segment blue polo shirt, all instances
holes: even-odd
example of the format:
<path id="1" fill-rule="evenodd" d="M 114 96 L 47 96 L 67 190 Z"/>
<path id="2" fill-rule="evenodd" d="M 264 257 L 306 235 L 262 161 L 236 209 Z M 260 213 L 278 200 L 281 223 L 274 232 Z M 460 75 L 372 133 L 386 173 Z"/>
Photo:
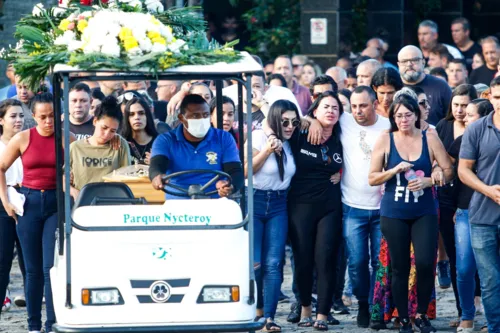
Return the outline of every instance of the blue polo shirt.
<path id="1" fill-rule="evenodd" d="M 480 119 L 468 126 L 464 133 L 460 150 L 460 159 L 476 160 L 477 177 L 488 186 L 500 184 L 500 173 L 498 168 L 500 164 L 500 131 L 495 126 L 493 122 L 493 117 L 497 111 L 493 111 L 487 116 Z M 469 222 L 473 224 L 500 225 L 500 207 L 493 200 L 478 192 L 474 192 L 469 205 Z"/>
<path id="2" fill-rule="evenodd" d="M 197 169 L 214 170 L 222 171 L 225 163 L 237 162 L 240 163 L 239 153 L 234 139 L 229 132 L 221 130 L 215 128 L 211 128 L 203 140 L 196 146 L 187 141 L 183 133 L 183 126 L 181 123 L 175 130 L 162 134 L 156 138 L 153 144 L 151 157 L 162 155 L 169 159 L 169 168 L 163 173 L 169 174 L 181 171 Z M 195 173 L 172 178 L 171 183 L 186 189 L 191 185 L 204 185 L 216 175 L 212 174 L 198 174 Z M 182 197 L 166 195 L 166 199 L 181 199 Z M 213 184 L 206 190 L 208 192 L 215 190 L 215 184 Z M 172 188 L 167 188 L 172 192 L 178 192 Z M 217 198 L 218 194 L 211 196 Z"/>

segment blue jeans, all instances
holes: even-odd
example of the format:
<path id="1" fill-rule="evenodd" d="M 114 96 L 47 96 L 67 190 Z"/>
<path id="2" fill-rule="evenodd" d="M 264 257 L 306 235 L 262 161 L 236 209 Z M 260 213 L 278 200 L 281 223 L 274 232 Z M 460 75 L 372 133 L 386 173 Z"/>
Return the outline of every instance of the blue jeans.
<path id="1" fill-rule="evenodd" d="M 254 190 L 254 263 L 258 294 L 257 308 L 264 310 L 264 317 L 274 319 L 279 299 L 282 280 L 283 264 L 283 259 L 285 255 L 285 247 L 288 231 L 287 196 L 287 191 L 270 191 Z"/>
<path id="2" fill-rule="evenodd" d="M 41 330 L 42 326 L 41 309 L 42 311 L 42 299 L 45 291 L 45 295 L 47 318 L 45 325 L 46 332 L 52 332 L 52 326 L 56 321 L 53 303 L 49 272 L 54 263 L 55 239 L 57 224 L 57 215 L 56 190 L 41 191 L 22 187 L 20 191 L 27 198 L 24 207 L 24 215 L 18 217 L 17 230 L 23 252 L 24 261 L 27 274 L 25 287 L 28 318 L 28 325 L 29 331 L 34 331 Z"/>
<path id="3" fill-rule="evenodd" d="M 477 269 L 474 254 L 471 243 L 469 219 L 468 210 L 457 209 L 456 213 L 455 234 L 456 257 L 457 281 L 457 286 L 462 313 L 461 320 L 474 320 L 475 314 L 475 307 L 474 303 L 475 293 L 475 277 Z"/>
<path id="4" fill-rule="evenodd" d="M 473 248 L 480 279 L 483 304 L 488 325 L 488 333 L 500 333 L 500 241 L 500 226 L 496 225 L 487 225 L 471 224 L 470 229 L 472 248 Z"/>
<path id="5" fill-rule="evenodd" d="M 378 267 L 378 259 L 380 248 L 381 237 L 380 220 L 380 210 L 365 210 L 356 208 L 343 204 L 343 222 L 344 226 L 343 230 L 348 256 L 348 271 L 352 286 L 353 293 L 360 302 L 367 302 L 372 299 L 375 277 Z M 369 269 L 370 262 L 372 269 L 371 274 Z"/>

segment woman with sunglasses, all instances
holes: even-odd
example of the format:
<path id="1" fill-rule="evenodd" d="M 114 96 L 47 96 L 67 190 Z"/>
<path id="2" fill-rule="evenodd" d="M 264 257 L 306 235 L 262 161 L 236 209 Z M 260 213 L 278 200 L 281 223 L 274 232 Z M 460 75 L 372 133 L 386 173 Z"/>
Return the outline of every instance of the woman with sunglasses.
<path id="1" fill-rule="evenodd" d="M 409 333 L 413 331 L 409 316 L 409 301 L 408 288 L 410 268 L 410 244 L 413 244 L 418 281 L 417 290 L 417 312 L 414 325 L 422 332 L 435 332 L 426 315 L 434 286 L 434 263 L 438 238 L 438 229 L 437 210 L 431 190 L 433 183 L 431 177 L 433 161 L 436 160 L 444 172 L 447 181 L 453 177 L 452 165 L 441 142 L 435 133 L 420 130 L 420 111 L 416 99 L 406 94 L 396 95 L 389 112 L 391 128 L 389 133 L 383 133 L 379 138 L 372 152 L 369 180 L 369 184 L 373 186 L 386 185 L 380 208 L 382 234 L 387 242 L 391 259 L 392 275 L 392 293 L 400 318 L 400 332 Z"/>
<path id="2" fill-rule="evenodd" d="M 342 239 L 342 211 L 339 179 L 336 174 L 340 171 L 343 162 L 342 147 L 340 141 L 340 130 L 339 119 L 343 112 L 343 107 L 337 95 L 330 91 L 326 91 L 319 96 L 309 110 L 308 116 L 317 120 L 323 129 L 319 146 L 308 142 L 306 133 L 295 131 L 290 143 L 296 165 L 296 172 L 292 180 L 288 197 L 289 235 L 291 241 L 295 262 L 295 277 L 300 295 L 301 311 L 301 319 L 298 327 L 313 327 L 317 330 L 326 331 L 328 327 L 327 323 L 330 312 L 335 287 L 336 275 L 336 264 L 339 257 L 339 249 Z M 314 266 L 317 271 L 317 287 L 318 301 L 316 322 L 312 318 L 311 296 L 313 285 L 313 276 Z"/>
<path id="3" fill-rule="evenodd" d="M 154 141 L 158 135 L 154 122 L 153 115 L 147 102 L 141 98 L 133 97 L 125 106 L 124 118 L 125 118 L 122 134 L 125 139 L 128 142 L 132 159 L 132 164 L 144 164 L 149 165 L 152 146 Z"/>
<path id="4" fill-rule="evenodd" d="M 287 192 L 296 168 L 289 141 L 297 130 L 300 123 L 300 115 L 296 105 L 286 100 L 277 100 L 271 107 L 266 122 L 275 134 L 268 137 L 263 130 L 253 130 L 252 151 L 255 214 L 254 218 L 254 265 L 258 291 L 257 312 L 257 318 L 266 318 L 265 331 L 280 332 L 281 328 L 274 321 L 282 283 L 283 259 L 285 255 L 285 245 L 287 238 L 288 223 L 287 202 Z M 278 140 L 282 141 L 282 149 L 278 150 Z"/>
<path id="5" fill-rule="evenodd" d="M 448 263 L 446 257 L 441 250 L 438 260 L 438 267 L 437 272 L 439 277 L 445 276 L 451 278 L 451 282 L 455 296 L 456 306 L 459 318 L 450 323 L 450 326 L 455 327 L 459 325 L 462 312 L 460 307 L 456 276 L 456 254 L 454 224 L 453 217 L 457 209 L 456 196 L 456 192 L 458 188 L 456 185 L 456 179 L 443 187 L 438 189 L 439 211 L 439 216 L 440 220 L 439 227 L 445 250 L 448 258 Z M 436 130 L 447 152 L 455 140 L 460 136 L 464 134 L 465 126 L 466 108 L 471 101 L 477 98 L 477 93 L 473 85 L 463 84 L 457 87 L 453 90 L 449 109 L 446 117 L 437 124 Z M 449 280 L 441 282 L 447 282 L 449 287 Z"/>
<path id="6" fill-rule="evenodd" d="M 417 86 L 412 86 L 403 88 L 411 91 L 415 94 L 415 98 L 417 99 L 419 107 L 421 114 L 421 118 L 420 123 L 422 132 L 427 130 L 432 131 L 435 131 L 435 126 L 431 124 L 427 123 L 427 121 L 430 111 L 430 104 L 426 94 L 422 88 Z"/>
<path id="7" fill-rule="evenodd" d="M 115 137 L 123 119 L 123 115 L 116 98 L 112 96 L 107 96 L 97 108 L 95 112 L 94 121 L 95 130 L 92 136 L 83 140 L 76 141 L 70 145 L 70 166 L 73 176 L 73 183 L 70 190 L 71 196 L 76 200 L 82 187 L 88 183 L 97 182 L 102 182 L 102 177 L 121 167 L 127 166 L 131 164 L 131 160 L 129 146 L 125 140 L 120 137 L 120 144 L 118 149 L 114 148 L 112 141 Z"/>

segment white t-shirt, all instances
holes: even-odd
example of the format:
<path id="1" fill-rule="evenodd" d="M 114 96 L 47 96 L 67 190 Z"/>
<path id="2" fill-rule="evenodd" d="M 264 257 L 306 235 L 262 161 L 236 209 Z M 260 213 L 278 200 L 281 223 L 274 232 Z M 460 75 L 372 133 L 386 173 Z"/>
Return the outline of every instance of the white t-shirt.
<path id="1" fill-rule="evenodd" d="M 277 161 L 274 155 L 274 153 L 269 156 L 260 170 L 254 174 L 253 179 L 254 188 L 261 190 L 273 190 L 271 191 L 286 190 L 289 188 L 291 180 L 295 173 L 296 168 L 290 145 L 288 141 L 284 141 L 283 144 L 283 150 L 286 154 L 286 158 L 284 161 L 284 179 L 282 181 L 279 175 L 279 171 Z M 261 151 L 266 148 L 267 138 L 263 130 L 256 130 L 252 132 L 252 147 L 259 151 Z"/>
<path id="2" fill-rule="evenodd" d="M 302 115 L 301 109 L 298 103 L 296 98 L 291 90 L 287 88 L 278 86 L 267 86 L 267 89 L 264 95 L 264 99 L 268 102 L 270 107 L 275 101 L 282 99 L 287 100 L 295 104 L 297 107 L 300 115 Z M 236 83 L 230 86 L 223 89 L 223 95 L 228 97 L 232 99 L 236 106 L 238 105 L 238 89 Z"/>
<path id="3" fill-rule="evenodd" d="M 6 182 L 7 186 L 14 186 L 22 183 L 23 175 L 23 168 L 21 159 L 19 156 L 14 162 L 10 168 L 6 171 Z M 0 156 L 5 151 L 6 147 L 5 142 L 4 144 L 1 140 L 0 143 Z"/>
<path id="4" fill-rule="evenodd" d="M 375 142 L 383 131 L 390 129 L 390 123 L 388 119 L 377 115 L 377 120 L 375 124 L 370 126 L 363 126 L 359 125 L 351 114 L 344 113 L 340 118 L 341 132 L 341 141 L 343 149 L 344 160 L 343 171 L 341 179 L 342 202 L 347 205 L 358 209 L 373 210 L 379 209 L 382 196 L 381 191 L 381 186 L 370 186 L 368 183 L 368 178 L 372 152 Z"/>
<path id="5" fill-rule="evenodd" d="M 446 44 L 441 44 L 443 45 L 447 48 L 449 52 L 454 59 L 462 59 L 464 58 L 462 53 L 456 48 L 450 45 Z"/>

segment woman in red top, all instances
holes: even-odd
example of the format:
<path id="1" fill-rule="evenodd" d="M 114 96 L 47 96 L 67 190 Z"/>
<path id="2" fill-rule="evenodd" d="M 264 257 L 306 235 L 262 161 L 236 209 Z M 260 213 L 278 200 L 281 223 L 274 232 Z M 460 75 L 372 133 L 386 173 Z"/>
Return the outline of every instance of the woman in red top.
<path id="1" fill-rule="evenodd" d="M 36 127 L 18 133 L 10 140 L 0 161 L 0 198 L 7 213 L 17 221 L 17 230 L 23 253 L 27 275 L 25 288 L 28 317 L 28 327 L 30 332 L 40 332 L 42 327 L 41 311 L 42 307 L 42 299 L 45 292 L 47 319 L 45 325 L 45 332 L 52 332 L 52 326 L 56 321 L 53 304 L 49 270 L 53 266 L 57 223 L 56 180 L 56 159 L 54 131 L 54 115 L 52 94 L 47 93 L 35 95 L 32 104 L 32 110 L 33 116 L 37 123 Z M 7 194 L 5 173 L 19 156 L 21 157 L 24 175 L 20 192 L 25 196 L 24 211 L 21 217 L 16 214 L 16 209 Z"/>

